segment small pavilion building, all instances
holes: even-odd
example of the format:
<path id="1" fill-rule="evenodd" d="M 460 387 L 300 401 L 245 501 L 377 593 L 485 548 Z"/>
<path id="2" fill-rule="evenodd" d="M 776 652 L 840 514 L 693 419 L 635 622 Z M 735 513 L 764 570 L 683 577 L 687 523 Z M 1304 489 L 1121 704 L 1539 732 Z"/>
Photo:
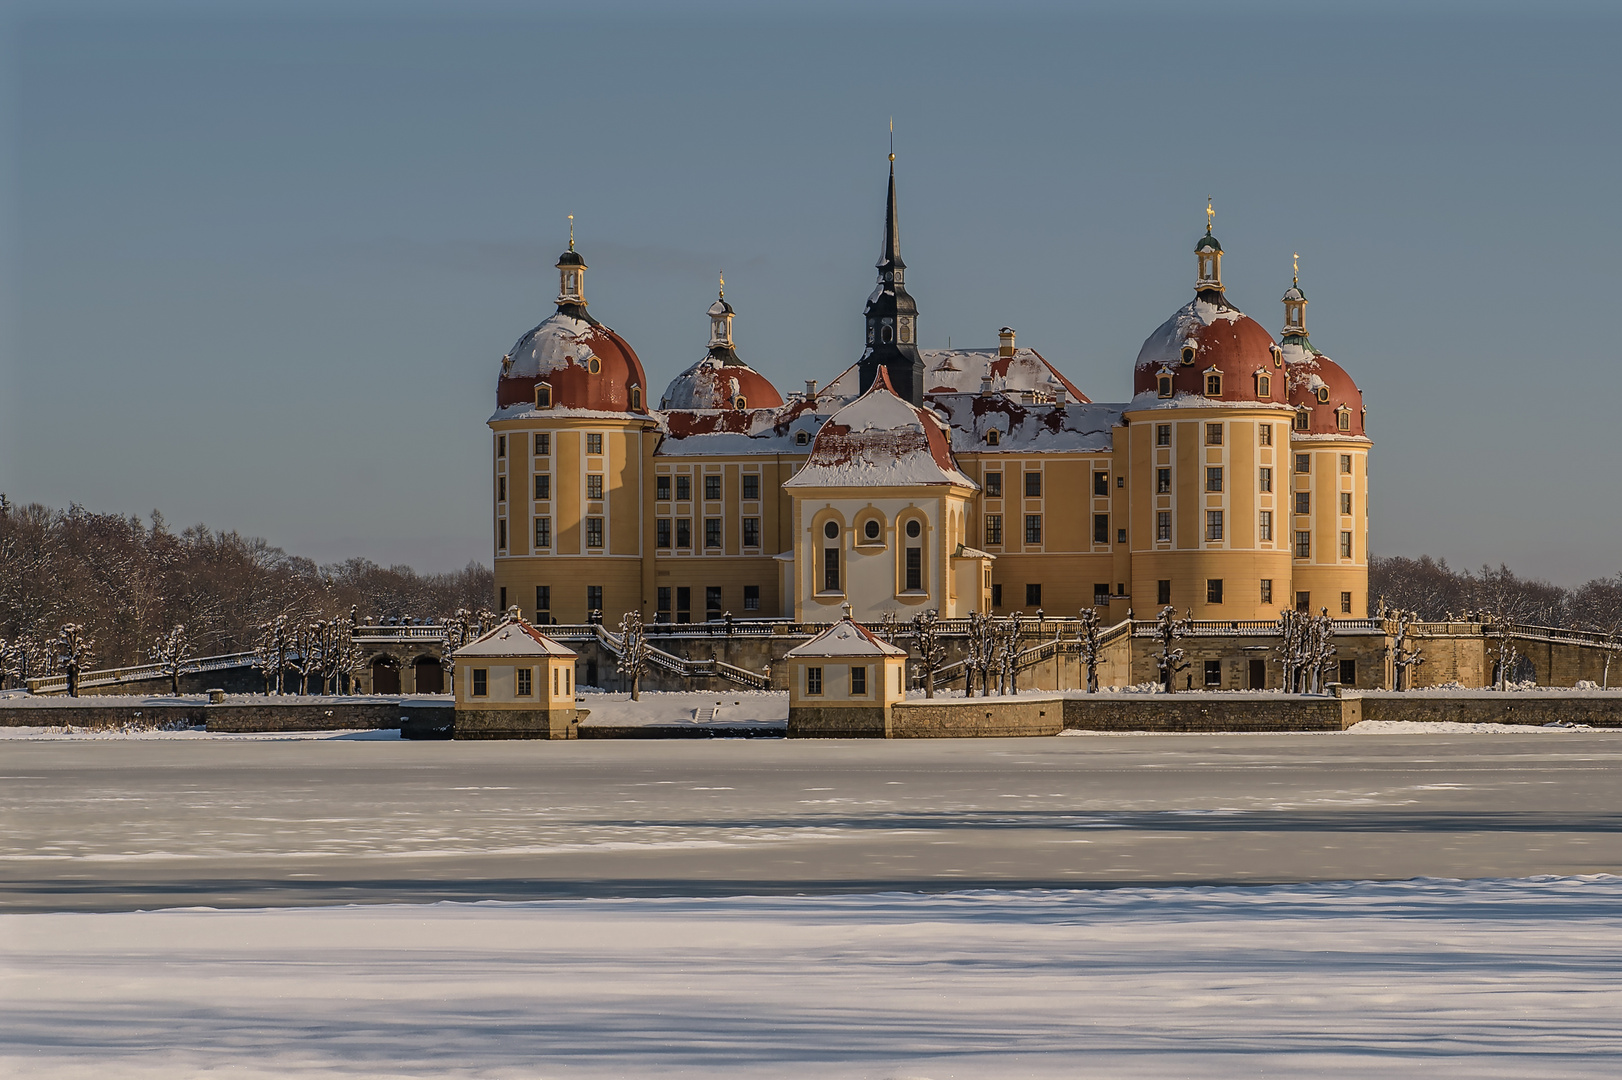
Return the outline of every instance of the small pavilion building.
<path id="1" fill-rule="evenodd" d="M 455 677 L 455 739 L 576 739 L 579 715 L 575 705 L 575 652 L 557 643 L 520 617 L 514 615 L 453 654 Z"/>
<path id="2" fill-rule="evenodd" d="M 786 654 L 789 665 L 790 706 L 788 724 L 789 737 L 889 737 L 892 705 L 905 699 L 907 652 L 882 640 L 848 616 Z"/>

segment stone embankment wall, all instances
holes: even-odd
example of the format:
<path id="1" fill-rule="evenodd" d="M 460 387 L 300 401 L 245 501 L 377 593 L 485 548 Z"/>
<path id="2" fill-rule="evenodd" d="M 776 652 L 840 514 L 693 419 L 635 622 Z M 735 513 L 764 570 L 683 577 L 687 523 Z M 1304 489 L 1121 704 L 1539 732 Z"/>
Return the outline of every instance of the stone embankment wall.
<path id="1" fill-rule="evenodd" d="M 1578 724 L 1609 728 L 1622 728 L 1622 692 L 1479 692 L 1417 693 L 1381 693 L 1346 699 L 1359 702 L 1363 720 L 1517 724 L 1521 725 Z"/>
<path id="2" fill-rule="evenodd" d="M 0 702 L 0 726 L 106 728 L 206 725 L 209 732 L 236 733 L 395 729 L 407 718 L 450 720 L 452 704 L 389 701 L 347 702 L 335 697 L 327 701 L 286 703 L 268 699 L 263 702 L 217 704 L 178 702 L 110 704 L 56 705 L 7 707 Z"/>

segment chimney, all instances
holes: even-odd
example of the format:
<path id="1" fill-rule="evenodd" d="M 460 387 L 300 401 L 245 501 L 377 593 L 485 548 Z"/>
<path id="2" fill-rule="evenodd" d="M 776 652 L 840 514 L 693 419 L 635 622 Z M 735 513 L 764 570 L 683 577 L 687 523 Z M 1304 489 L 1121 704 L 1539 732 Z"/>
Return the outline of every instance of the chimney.
<path id="1" fill-rule="evenodd" d="M 980 389 L 980 395 L 989 395 L 993 393 L 993 381 L 992 376 L 988 375 L 981 378 Z"/>
<path id="2" fill-rule="evenodd" d="M 1005 326 L 999 330 L 999 345 L 998 354 L 1000 358 L 1012 357 L 1015 353 L 1015 332 L 1012 328 Z"/>
<path id="3" fill-rule="evenodd" d="M 1062 407 L 1068 403 L 1068 398 L 1067 389 L 1062 386 L 1053 391 L 1053 399 L 1055 404 Z"/>
<path id="4" fill-rule="evenodd" d="M 808 401 L 812 400 L 816 397 L 817 381 L 813 379 L 807 379 L 805 382 L 805 394 Z"/>

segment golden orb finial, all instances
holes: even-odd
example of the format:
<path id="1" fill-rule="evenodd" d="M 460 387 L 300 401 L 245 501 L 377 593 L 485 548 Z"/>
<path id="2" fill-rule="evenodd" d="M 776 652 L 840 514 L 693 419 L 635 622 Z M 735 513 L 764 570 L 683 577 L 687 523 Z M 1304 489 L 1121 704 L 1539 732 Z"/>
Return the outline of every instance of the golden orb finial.
<path id="1" fill-rule="evenodd" d="M 1298 286 L 1299 274 L 1299 252 L 1292 254 L 1292 285 Z"/>
<path id="2" fill-rule="evenodd" d="M 890 146 L 889 159 L 892 164 L 895 160 L 894 145 L 894 129 L 893 116 L 889 121 L 889 130 Z"/>
<path id="3" fill-rule="evenodd" d="M 574 214 L 568 214 L 569 228 L 569 243 L 568 250 L 574 251 Z"/>
<path id="4" fill-rule="evenodd" d="M 724 270 L 718 272 L 719 285 L 718 288 L 718 298 L 724 299 Z"/>
<path id="5" fill-rule="evenodd" d="M 1214 213 L 1213 200 L 1208 196 L 1207 216 L 1208 218 L 1207 231 L 1207 235 L 1211 234 L 1214 221 Z"/>

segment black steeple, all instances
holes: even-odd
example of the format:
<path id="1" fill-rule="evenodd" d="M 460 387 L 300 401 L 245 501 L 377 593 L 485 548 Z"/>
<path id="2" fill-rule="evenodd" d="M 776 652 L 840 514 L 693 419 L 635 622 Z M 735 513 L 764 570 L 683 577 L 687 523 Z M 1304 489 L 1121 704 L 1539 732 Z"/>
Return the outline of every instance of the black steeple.
<path id="1" fill-rule="evenodd" d="M 860 388 L 864 393 L 871 387 L 881 366 L 888 370 L 890 383 L 899 395 L 917 405 L 923 404 L 924 368 L 916 343 L 917 305 L 904 286 L 905 264 L 900 255 L 893 151 L 890 155 L 890 168 L 883 248 L 878 263 L 878 285 L 868 299 L 865 311 L 866 347 L 859 364 Z"/>

